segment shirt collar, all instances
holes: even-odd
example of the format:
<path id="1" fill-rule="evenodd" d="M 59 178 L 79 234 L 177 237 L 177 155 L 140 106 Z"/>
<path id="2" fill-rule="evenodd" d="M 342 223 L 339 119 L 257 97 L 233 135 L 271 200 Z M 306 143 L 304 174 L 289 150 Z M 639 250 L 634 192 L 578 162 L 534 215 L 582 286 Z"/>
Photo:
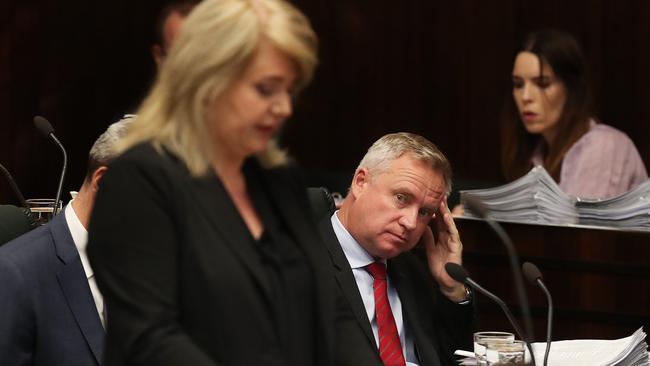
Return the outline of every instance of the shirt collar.
<path id="1" fill-rule="evenodd" d="M 357 242 L 340 221 L 338 217 L 338 210 L 332 215 L 331 219 L 332 227 L 346 257 L 352 269 L 361 268 L 365 267 L 370 264 L 377 261 Z M 383 259 L 381 262 L 385 262 Z"/>
<path id="2" fill-rule="evenodd" d="M 68 204 L 65 209 L 65 217 L 70 232 L 75 245 L 79 254 L 86 277 L 89 278 L 93 276 L 93 271 L 89 263 L 86 251 L 88 236 L 87 230 L 80 221 L 72 206 L 73 199 Z"/>

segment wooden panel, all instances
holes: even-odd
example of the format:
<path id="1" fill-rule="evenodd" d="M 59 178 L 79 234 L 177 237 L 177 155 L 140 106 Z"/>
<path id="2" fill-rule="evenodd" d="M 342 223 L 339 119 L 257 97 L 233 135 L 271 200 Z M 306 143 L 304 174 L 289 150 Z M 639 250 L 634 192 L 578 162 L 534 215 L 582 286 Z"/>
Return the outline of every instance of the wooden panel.
<path id="1" fill-rule="evenodd" d="M 650 159 L 650 134 L 645 133 L 650 117 L 650 68 L 650 50 L 647 46 L 647 36 L 650 32 L 650 1 L 562 0 L 445 1 L 437 0 L 391 1 L 346 0 L 294 0 L 295 4 L 309 16 L 320 38 L 320 64 L 314 81 L 299 101 L 294 118 L 286 126 L 283 141 L 304 168 L 321 172 L 351 172 L 371 142 L 385 133 L 401 130 L 422 134 L 438 144 L 449 157 L 458 177 L 473 180 L 500 180 L 498 116 L 503 100 L 508 97 L 512 63 L 517 42 L 529 30 L 553 26 L 573 32 L 584 45 L 590 68 L 594 71 L 598 113 L 602 120 L 630 134 L 647 163 Z M 8 0 L 0 4 L 0 60 L 0 161 L 10 169 L 27 197 L 53 197 L 62 159 L 54 146 L 38 137 L 31 124 L 32 116 L 42 114 L 50 119 L 69 151 L 70 169 L 63 190 L 77 189 L 83 179 L 88 149 L 99 133 L 111 122 L 137 106 L 155 71 L 149 55 L 149 35 L 153 17 L 164 0 L 89 2 L 80 1 Z M 16 202 L 5 183 L 0 181 L 0 203 Z"/>
<path id="2" fill-rule="evenodd" d="M 650 233 L 626 232 L 606 230 L 515 224 L 503 224 L 504 228 L 511 237 L 521 258 L 521 262 L 530 261 L 536 264 L 543 273 L 545 284 L 552 293 L 555 307 L 554 339 L 587 338 L 617 338 L 629 335 L 640 326 L 650 326 Z M 518 302 L 505 249 L 485 222 L 465 219 L 456 219 L 464 245 L 466 266 L 475 280 L 502 298 L 519 314 Z M 541 290 L 527 284 L 526 289 L 530 299 L 537 341 L 545 339 L 546 300 Z M 485 329 L 503 329 L 510 328 L 500 310 L 483 296 L 479 296 L 480 328 Z"/>

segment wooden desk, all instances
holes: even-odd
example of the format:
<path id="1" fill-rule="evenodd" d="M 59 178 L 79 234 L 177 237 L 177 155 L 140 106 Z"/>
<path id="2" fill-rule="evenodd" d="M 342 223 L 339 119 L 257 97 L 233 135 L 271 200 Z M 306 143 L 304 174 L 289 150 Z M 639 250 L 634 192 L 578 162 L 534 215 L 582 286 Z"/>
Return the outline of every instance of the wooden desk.
<path id="1" fill-rule="evenodd" d="M 642 325 L 646 332 L 650 332 L 650 233 L 508 223 L 502 223 L 504 229 L 511 237 L 522 262 L 531 261 L 539 267 L 544 276 L 544 282 L 553 296 L 555 308 L 553 340 L 580 338 L 614 339 L 627 336 Z M 503 299 L 518 319 L 520 313 L 515 289 L 505 248 L 484 221 L 458 218 L 456 222 L 464 245 L 464 264 L 474 280 Z M 498 306 L 482 295 L 478 294 L 479 330 L 512 330 Z M 535 329 L 535 340 L 544 341 L 546 336 L 546 301 L 542 292 L 525 281 Z"/>

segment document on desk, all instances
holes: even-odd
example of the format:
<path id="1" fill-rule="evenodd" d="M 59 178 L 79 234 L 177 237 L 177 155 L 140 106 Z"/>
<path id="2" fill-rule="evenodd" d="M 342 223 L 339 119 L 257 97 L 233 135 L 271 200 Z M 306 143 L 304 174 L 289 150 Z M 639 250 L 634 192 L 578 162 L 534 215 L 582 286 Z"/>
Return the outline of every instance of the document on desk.
<path id="1" fill-rule="evenodd" d="M 470 194 L 480 199 L 488 208 L 491 218 L 498 221 L 537 224 L 566 225 L 586 225 L 629 230 L 650 231 L 650 179 L 620 196 L 607 199 L 586 199 L 568 195 L 562 191 L 554 180 L 542 166 L 536 166 L 524 176 L 510 183 L 497 187 L 482 189 L 461 191 L 461 203 L 464 203 L 466 194 Z M 477 213 L 472 212 L 470 207 L 465 206 L 465 217 L 478 217 Z"/>
<path id="2" fill-rule="evenodd" d="M 560 341 L 552 342 L 548 363 L 550 365 L 565 366 L 592 366 L 596 365 L 609 366 L 643 366 L 650 365 L 650 361 L 645 340 L 646 335 L 641 327 L 635 333 L 628 337 L 614 340 L 584 340 L 584 339 Z M 533 344 L 537 365 L 543 365 L 543 361 L 546 343 L 538 342 Z"/>
<path id="3" fill-rule="evenodd" d="M 542 166 L 537 166 L 524 176 L 512 182 L 498 187 L 484 189 L 460 191 L 462 204 L 466 195 L 470 194 L 480 199 L 488 207 L 492 219 L 500 221 L 511 221 L 538 224 L 577 224 L 579 220 L 577 210 L 575 206 L 576 198 L 563 193 L 553 179 Z M 471 217 L 478 216 L 465 205 L 465 215 Z"/>
<path id="4" fill-rule="evenodd" d="M 549 354 L 548 365 L 559 366 L 650 366 L 650 355 L 647 350 L 646 335 L 642 328 L 640 328 L 630 336 L 614 340 L 597 340 L 585 339 L 558 341 L 552 342 L 551 349 Z M 537 366 L 543 365 L 546 342 L 537 342 L 532 344 Z M 458 361 L 460 365 L 476 365 L 474 358 L 466 357 Z"/>

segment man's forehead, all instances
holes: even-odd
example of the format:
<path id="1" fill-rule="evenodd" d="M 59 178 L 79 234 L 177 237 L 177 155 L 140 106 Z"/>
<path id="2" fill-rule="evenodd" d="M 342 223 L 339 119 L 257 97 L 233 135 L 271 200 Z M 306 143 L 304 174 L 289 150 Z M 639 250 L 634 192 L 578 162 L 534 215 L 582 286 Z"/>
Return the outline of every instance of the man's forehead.
<path id="1" fill-rule="evenodd" d="M 384 172 L 389 179 L 396 185 L 412 185 L 425 192 L 426 196 L 434 199 L 438 199 L 444 195 L 446 191 L 445 183 L 441 173 L 426 164 L 421 164 L 414 166 L 391 166 Z"/>

